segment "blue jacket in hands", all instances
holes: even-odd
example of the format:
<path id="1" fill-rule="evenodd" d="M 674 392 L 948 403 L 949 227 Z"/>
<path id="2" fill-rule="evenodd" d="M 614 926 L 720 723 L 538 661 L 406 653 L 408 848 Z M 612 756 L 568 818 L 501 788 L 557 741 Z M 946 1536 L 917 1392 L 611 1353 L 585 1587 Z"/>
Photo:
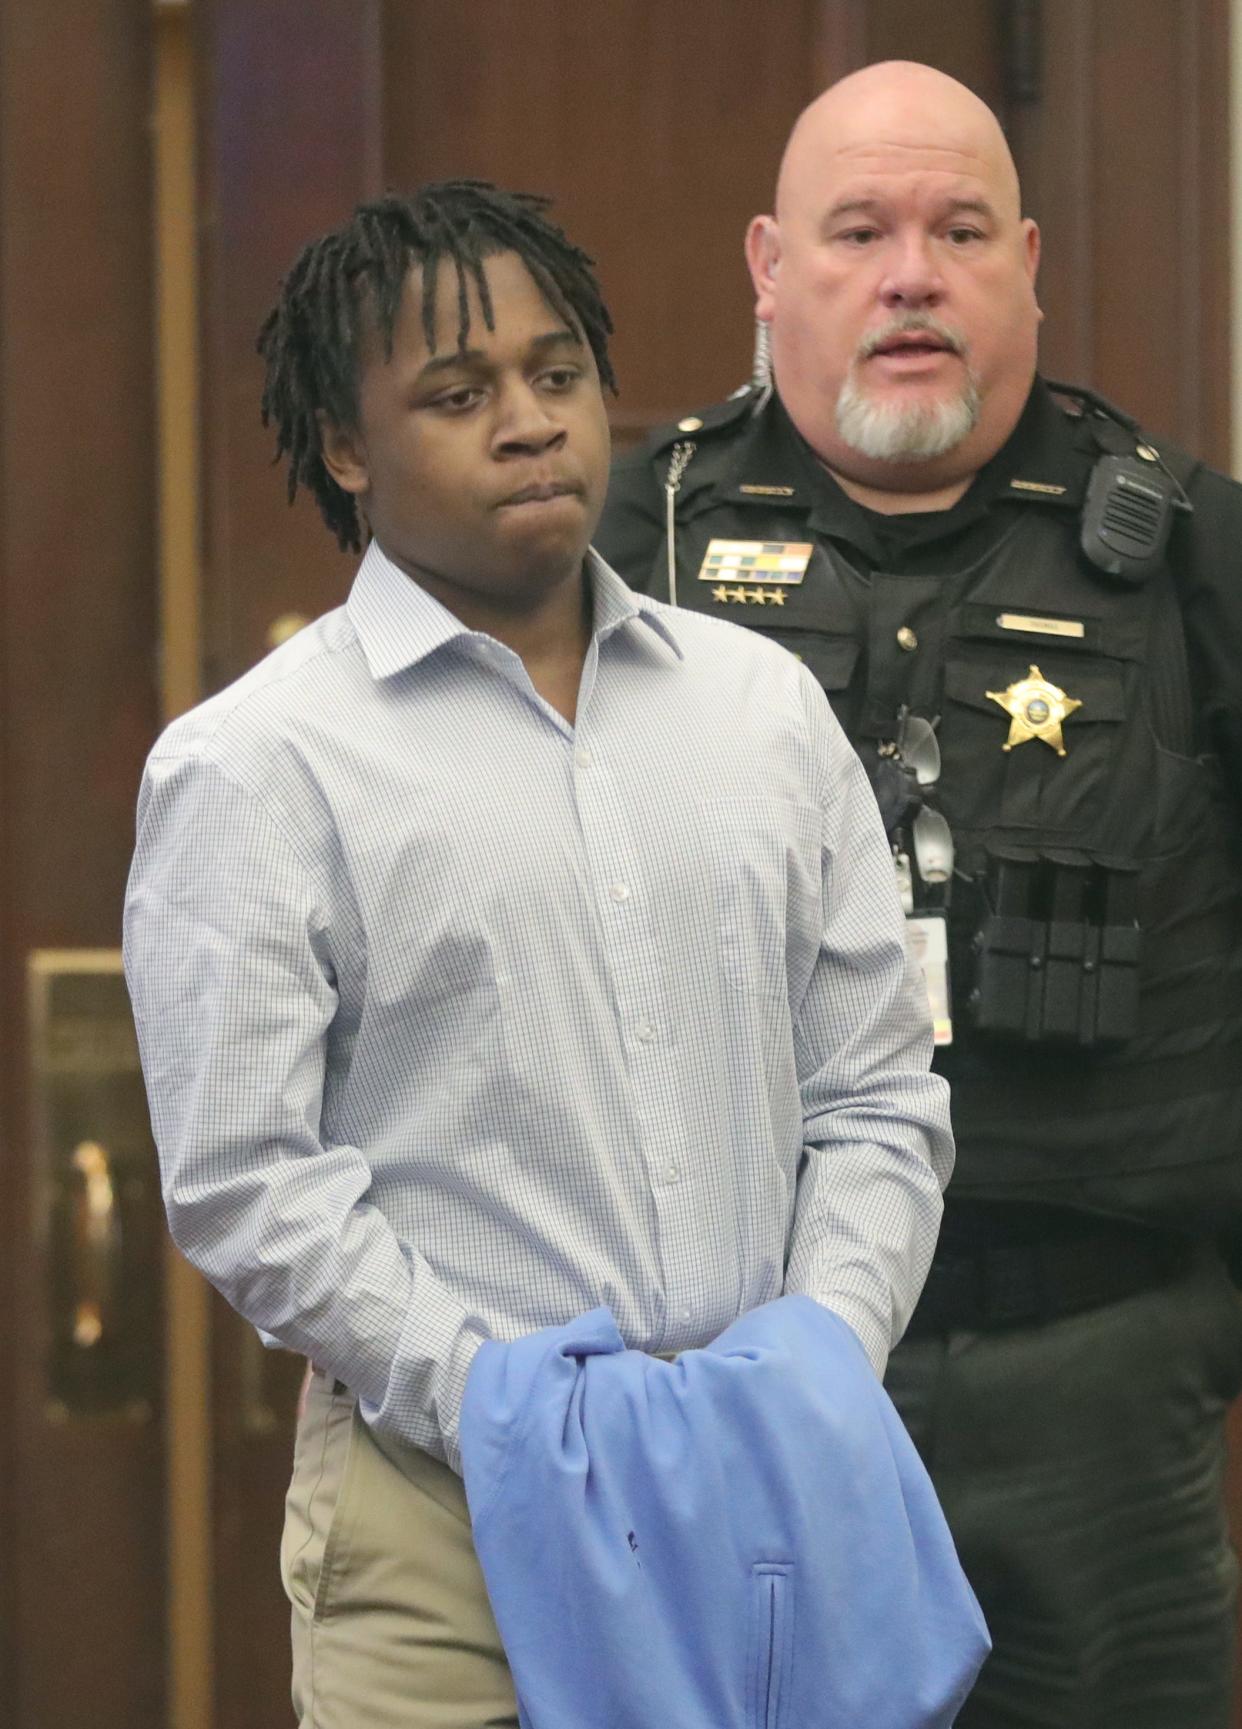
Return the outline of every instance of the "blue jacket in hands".
<path id="1" fill-rule="evenodd" d="M 705 1349 L 685 1352 L 672 1364 L 625 1348 L 607 1308 L 508 1344 L 484 1343 L 474 1359 L 465 1393 L 459 1437 L 475 1542 L 516 1686 L 524 1729 L 936 1729 L 951 1724 L 990 1646 L 986 1630 L 921 1461 L 849 1326 L 807 1297 L 790 1295 L 743 1316 Z"/>

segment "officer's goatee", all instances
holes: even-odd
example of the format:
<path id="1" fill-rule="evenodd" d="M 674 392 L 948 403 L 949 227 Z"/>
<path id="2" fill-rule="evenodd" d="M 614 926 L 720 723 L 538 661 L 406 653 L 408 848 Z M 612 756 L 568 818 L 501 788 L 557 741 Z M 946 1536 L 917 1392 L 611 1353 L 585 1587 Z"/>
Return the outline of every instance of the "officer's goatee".
<path id="1" fill-rule="evenodd" d="M 839 393 L 836 408 L 837 427 L 844 441 L 859 454 L 870 459 L 891 462 L 928 460 L 948 453 L 961 443 L 977 424 L 980 408 L 980 394 L 976 375 L 967 363 L 963 385 L 951 398 L 928 402 L 886 402 L 871 399 L 860 386 L 857 367 L 895 337 L 913 332 L 925 332 L 966 360 L 967 346 L 963 335 L 926 313 L 907 311 L 865 337 Z"/>

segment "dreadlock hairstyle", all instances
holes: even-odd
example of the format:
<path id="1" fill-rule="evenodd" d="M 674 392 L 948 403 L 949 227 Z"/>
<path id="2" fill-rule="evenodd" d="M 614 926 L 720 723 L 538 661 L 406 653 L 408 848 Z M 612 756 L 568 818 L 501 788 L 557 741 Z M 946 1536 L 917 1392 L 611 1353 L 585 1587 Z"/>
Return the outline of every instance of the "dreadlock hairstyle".
<path id="1" fill-rule="evenodd" d="M 319 416 L 337 427 L 351 427 L 357 419 L 360 340 L 368 321 L 374 321 L 390 360 L 404 285 L 411 266 L 422 267 L 422 324 L 429 349 L 434 350 L 439 262 L 451 259 L 456 273 L 459 348 L 465 349 L 469 327 L 468 283 L 474 281 L 487 329 L 496 328 L 483 260 L 504 251 L 517 254 L 556 313 L 586 335 L 602 382 L 615 394 L 616 384 L 606 347 L 612 324 L 593 271 L 593 260 L 542 214 L 552 200 L 539 195 L 506 192 L 485 181 L 459 180 L 427 185 L 408 199 L 391 194 L 357 208 L 348 224 L 307 245 L 281 285 L 279 299 L 261 326 L 257 346 L 267 366 L 261 419 L 276 429 L 275 461 L 288 454 L 288 498 L 291 503 L 300 484 L 314 494 L 324 520 L 343 549 L 361 550 L 363 528 L 353 497 L 336 484 L 323 461 Z"/>

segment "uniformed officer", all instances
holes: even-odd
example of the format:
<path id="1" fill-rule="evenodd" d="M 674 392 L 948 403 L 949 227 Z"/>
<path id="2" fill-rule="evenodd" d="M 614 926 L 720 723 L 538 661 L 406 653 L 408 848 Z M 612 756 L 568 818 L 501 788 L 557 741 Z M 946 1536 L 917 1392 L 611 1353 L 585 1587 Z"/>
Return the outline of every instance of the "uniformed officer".
<path id="1" fill-rule="evenodd" d="M 1237 1232 L 1242 1209 L 1242 584 L 1242 489 L 1144 434 L 1120 411 L 1036 377 L 1038 230 L 1021 217 L 1016 173 L 996 119 L 969 91 L 929 67 L 900 63 L 870 66 L 827 91 L 797 121 L 780 170 L 774 213 L 751 222 L 746 251 L 771 360 L 749 391 L 685 418 L 618 462 L 598 547 L 632 584 L 776 637 L 819 677 L 873 777 L 937 1020 L 938 1067 L 952 1079 L 959 1160 L 934 1269 L 906 1340 L 892 1358 L 888 1385 L 931 1469 L 996 1642 L 962 1729 L 1208 1729 L 1229 1721 L 1235 1569 L 1223 1512 L 1224 1411 L 1242 1383 L 1242 1311 L 1215 1244 Z"/>

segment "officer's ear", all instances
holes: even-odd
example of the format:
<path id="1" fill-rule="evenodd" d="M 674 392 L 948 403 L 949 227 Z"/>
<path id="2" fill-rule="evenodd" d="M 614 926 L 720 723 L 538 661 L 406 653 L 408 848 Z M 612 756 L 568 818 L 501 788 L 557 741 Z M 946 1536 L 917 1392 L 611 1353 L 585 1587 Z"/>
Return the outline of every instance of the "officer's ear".
<path id="1" fill-rule="evenodd" d="M 1021 240 L 1024 267 L 1030 285 L 1035 307 L 1037 322 L 1043 322 L 1044 314 L 1038 303 L 1036 287 L 1037 277 L 1041 254 L 1041 238 L 1038 226 L 1031 218 L 1024 218 L 1021 225 Z"/>
<path id="2" fill-rule="evenodd" d="M 769 322 L 774 311 L 775 279 L 780 263 L 780 240 L 779 227 L 775 218 L 769 215 L 761 215 L 753 218 L 747 229 L 745 248 L 747 261 L 756 297 L 755 315 L 760 321 Z"/>

